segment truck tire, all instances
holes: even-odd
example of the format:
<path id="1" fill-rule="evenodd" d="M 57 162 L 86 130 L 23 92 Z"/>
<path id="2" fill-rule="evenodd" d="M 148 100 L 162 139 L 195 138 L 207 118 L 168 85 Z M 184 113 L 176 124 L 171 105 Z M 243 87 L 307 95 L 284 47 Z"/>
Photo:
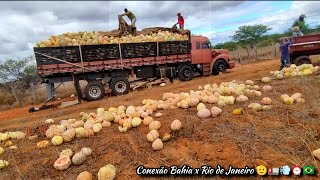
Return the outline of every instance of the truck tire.
<path id="1" fill-rule="evenodd" d="M 301 56 L 297 57 L 295 60 L 294 58 L 294 62 L 293 60 L 294 64 L 298 66 L 304 64 L 311 64 L 311 61 L 309 57 L 307 56 Z"/>
<path id="2" fill-rule="evenodd" d="M 114 77 L 116 78 L 112 78 L 110 83 L 110 87 L 112 91 L 112 94 L 115 95 L 121 95 L 129 93 L 130 85 L 129 81 L 126 78 L 122 77 Z"/>
<path id="3" fill-rule="evenodd" d="M 225 60 L 221 59 L 219 59 L 214 63 L 212 73 L 215 75 L 219 75 L 220 72 L 225 72 L 228 67 L 228 66 Z"/>
<path id="4" fill-rule="evenodd" d="M 103 98 L 105 94 L 105 90 L 103 85 L 100 81 L 96 81 L 97 80 L 93 81 L 89 81 L 89 82 L 85 88 L 85 98 L 89 101 L 99 100 L 99 99 Z"/>
<path id="5" fill-rule="evenodd" d="M 193 79 L 194 72 L 193 68 L 187 65 L 183 65 L 183 66 L 179 68 L 178 75 L 178 79 L 179 77 L 180 81 L 188 81 Z"/>

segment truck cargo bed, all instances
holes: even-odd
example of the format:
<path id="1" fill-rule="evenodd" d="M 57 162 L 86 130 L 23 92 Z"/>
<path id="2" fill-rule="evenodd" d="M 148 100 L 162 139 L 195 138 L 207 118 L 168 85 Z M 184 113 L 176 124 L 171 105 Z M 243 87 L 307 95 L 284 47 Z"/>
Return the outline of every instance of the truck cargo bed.
<path id="1" fill-rule="evenodd" d="M 57 73 L 72 73 L 81 72 L 100 71 L 114 69 L 131 68 L 129 67 L 146 65 L 171 63 L 179 62 L 190 61 L 191 45 L 190 41 L 171 41 L 167 42 L 157 42 L 135 43 L 114 44 L 98 45 L 70 46 L 60 47 L 34 48 L 35 55 L 39 74 L 42 77 Z M 56 60 L 58 59 L 63 61 Z"/>

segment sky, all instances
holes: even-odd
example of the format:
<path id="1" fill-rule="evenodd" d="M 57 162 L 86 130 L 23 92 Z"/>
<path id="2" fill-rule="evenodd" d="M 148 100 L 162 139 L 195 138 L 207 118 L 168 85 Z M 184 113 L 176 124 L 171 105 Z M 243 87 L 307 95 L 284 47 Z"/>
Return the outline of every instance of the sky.
<path id="1" fill-rule="evenodd" d="M 137 18 L 136 26 L 139 30 L 149 27 L 172 27 L 177 21 L 176 13 L 180 12 L 184 17 L 185 21 L 185 28 L 190 30 L 194 34 L 200 34 L 209 38 L 212 44 L 228 41 L 238 27 L 244 25 L 263 24 L 273 29 L 268 33 L 281 33 L 291 26 L 294 20 L 298 18 L 302 12 L 307 16 L 306 23 L 312 26 L 320 25 L 320 1 L 208 1 L 112 1 L 67 1 L 51 2 L 37 1 L 32 2 L 24 1 L 0 1 L 0 61 L 10 58 L 22 58 L 28 56 L 33 55 L 33 48 L 36 42 L 47 39 L 50 35 L 57 35 L 67 32 L 92 31 L 110 31 L 118 28 L 117 15 L 123 13 L 123 9 L 126 8 L 133 12 Z"/>

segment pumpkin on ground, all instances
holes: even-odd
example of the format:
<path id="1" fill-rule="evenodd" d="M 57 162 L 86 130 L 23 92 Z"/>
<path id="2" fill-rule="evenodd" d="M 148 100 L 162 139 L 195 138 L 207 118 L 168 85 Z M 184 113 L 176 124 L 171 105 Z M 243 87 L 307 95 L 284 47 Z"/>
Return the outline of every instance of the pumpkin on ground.
<path id="1" fill-rule="evenodd" d="M 159 132 L 156 130 L 152 130 L 147 134 L 147 138 L 149 142 L 154 142 L 158 137 L 159 139 Z"/>
<path id="2" fill-rule="evenodd" d="M 91 173 L 87 171 L 83 171 L 85 172 L 82 172 L 78 175 L 76 180 L 93 180 L 93 177 Z"/>
<path id="3" fill-rule="evenodd" d="M 46 140 L 42 140 L 44 141 L 41 141 L 37 143 L 37 147 L 40 149 L 45 148 L 48 146 L 49 142 Z"/>
<path id="4" fill-rule="evenodd" d="M 115 179 L 116 173 L 116 169 L 113 165 L 109 164 L 107 165 L 106 165 L 100 168 L 98 172 L 98 180 L 111 180 Z"/>
<path id="5" fill-rule="evenodd" d="M 70 168 L 68 167 L 72 164 L 71 163 L 70 157 L 66 156 L 61 156 L 63 157 L 60 157 L 56 160 L 54 164 L 54 168 L 58 170 L 64 170 L 68 168 Z"/>
<path id="6" fill-rule="evenodd" d="M 152 144 L 152 148 L 157 151 L 157 150 L 161 150 L 163 147 L 163 141 L 162 143 L 161 138 L 160 140 L 159 138 L 155 140 Z"/>
<path id="7" fill-rule="evenodd" d="M 174 120 L 171 124 L 171 130 L 175 131 L 180 130 L 182 126 L 181 121 L 176 119 L 177 120 Z"/>
<path id="8" fill-rule="evenodd" d="M 152 130 L 156 130 L 160 129 L 161 125 L 162 124 L 158 121 L 152 121 L 149 125 L 149 130 L 151 131 Z"/>

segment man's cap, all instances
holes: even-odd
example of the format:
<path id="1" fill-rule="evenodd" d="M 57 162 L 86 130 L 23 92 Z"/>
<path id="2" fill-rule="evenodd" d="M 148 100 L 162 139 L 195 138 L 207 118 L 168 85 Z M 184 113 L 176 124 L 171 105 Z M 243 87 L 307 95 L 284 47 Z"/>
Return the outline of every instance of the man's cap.
<path id="1" fill-rule="evenodd" d="M 300 17 L 306 18 L 305 14 L 301 14 Z"/>

